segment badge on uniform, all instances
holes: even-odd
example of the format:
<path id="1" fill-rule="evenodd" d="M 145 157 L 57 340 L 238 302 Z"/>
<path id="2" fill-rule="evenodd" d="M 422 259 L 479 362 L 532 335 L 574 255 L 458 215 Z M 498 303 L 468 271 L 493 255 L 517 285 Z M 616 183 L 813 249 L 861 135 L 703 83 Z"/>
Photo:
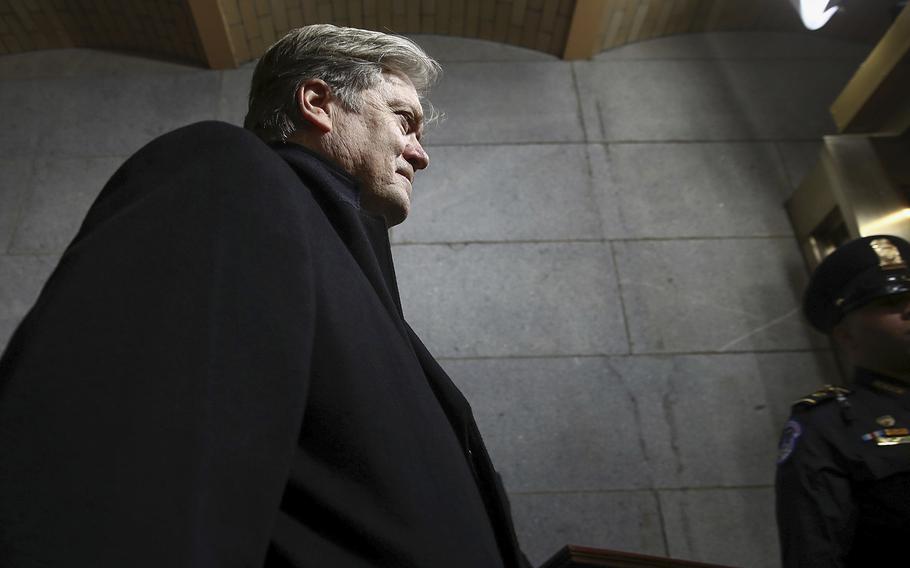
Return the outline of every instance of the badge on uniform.
<path id="1" fill-rule="evenodd" d="M 910 444 L 910 429 L 906 428 L 887 428 L 862 435 L 862 441 L 870 441 L 874 440 L 877 446 L 889 446 L 903 444 Z M 886 417 L 880 417 L 880 419 Z"/>
<path id="2" fill-rule="evenodd" d="M 898 269 L 906 269 L 907 265 L 902 258 L 899 249 L 889 240 L 885 238 L 878 238 L 871 241 L 870 245 L 879 258 L 879 267 L 885 270 Z"/>
<path id="3" fill-rule="evenodd" d="M 802 432 L 801 425 L 794 420 L 790 420 L 786 424 L 783 430 L 779 444 L 779 449 L 777 463 L 780 464 L 787 460 L 794 450 L 796 443 Z"/>
<path id="4" fill-rule="evenodd" d="M 876 423 L 884 427 L 889 428 L 894 426 L 896 422 L 894 418 L 890 415 L 883 415 L 875 419 Z"/>

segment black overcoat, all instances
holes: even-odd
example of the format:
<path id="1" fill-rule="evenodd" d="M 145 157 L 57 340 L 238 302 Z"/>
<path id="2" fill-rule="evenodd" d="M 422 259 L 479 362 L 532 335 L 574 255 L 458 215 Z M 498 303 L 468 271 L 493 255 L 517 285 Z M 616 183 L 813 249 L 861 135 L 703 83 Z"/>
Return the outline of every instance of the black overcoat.
<path id="1" fill-rule="evenodd" d="M 403 320 L 385 224 L 360 209 L 356 185 L 346 174 L 296 145 L 267 146 L 247 131 L 207 121 L 159 137 L 127 160 L 106 185 L 37 301 L 12 338 L 0 363 L 0 567 L 251 567 L 266 566 L 478 568 L 525 565 L 514 536 L 506 499 L 465 400 Z"/>

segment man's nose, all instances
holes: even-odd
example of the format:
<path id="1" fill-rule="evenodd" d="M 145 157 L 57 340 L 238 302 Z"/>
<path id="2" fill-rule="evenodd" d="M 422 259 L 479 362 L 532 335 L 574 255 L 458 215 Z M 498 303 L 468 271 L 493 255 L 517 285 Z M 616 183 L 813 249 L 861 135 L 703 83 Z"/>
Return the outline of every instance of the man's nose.
<path id="1" fill-rule="evenodd" d="M 403 157 L 411 164 L 415 171 L 425 169 L 429 164 L 429 157 L 427 153 L 419 142 L 417 140 L 408 143 L 404 150 Z"/>

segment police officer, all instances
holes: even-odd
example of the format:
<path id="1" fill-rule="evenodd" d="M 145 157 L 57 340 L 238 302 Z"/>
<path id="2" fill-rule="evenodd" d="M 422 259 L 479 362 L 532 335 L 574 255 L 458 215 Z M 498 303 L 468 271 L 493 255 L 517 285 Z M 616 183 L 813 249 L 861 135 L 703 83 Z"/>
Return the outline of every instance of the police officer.
<path id="1" fill-rule="evenodd" d="M 813 274 L 804 299 L 804 311 L 810 323 L 821 332 L 831 335 L 855 367 L 851 388 L 828 386 L 795 402 L 780 441 L 776 484 L 777 516 L 784 567 L 859 567 L 910 565 L 907 552 L 910 541 L 910 268 L 910 244 L 896 236 L 876 235 L 848 242 L 825 259 Z"/>

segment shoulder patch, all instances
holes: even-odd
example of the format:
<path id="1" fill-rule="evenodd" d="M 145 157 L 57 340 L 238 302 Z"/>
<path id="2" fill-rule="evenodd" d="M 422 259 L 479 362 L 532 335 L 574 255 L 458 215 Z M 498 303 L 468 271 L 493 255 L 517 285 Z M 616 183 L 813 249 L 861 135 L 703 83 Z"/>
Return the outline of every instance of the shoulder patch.
<path id="1" fill-rule="evenodd" d="M 780 438 L 777 464 L 781 464 L 789 458 L 795 447 L 798 439 L 802 433 L 802 427 L 796 420 L 789 420 L 786 424 Z"/>
<path id="2" fill-rule="evenodd" d="M 846 397 L 853 392 L 843 387 L 831 385 L 824 385 L 822 388 L 808 395 L 793 402 L 793 407 L 811 407 L 826 401 Z"/>

